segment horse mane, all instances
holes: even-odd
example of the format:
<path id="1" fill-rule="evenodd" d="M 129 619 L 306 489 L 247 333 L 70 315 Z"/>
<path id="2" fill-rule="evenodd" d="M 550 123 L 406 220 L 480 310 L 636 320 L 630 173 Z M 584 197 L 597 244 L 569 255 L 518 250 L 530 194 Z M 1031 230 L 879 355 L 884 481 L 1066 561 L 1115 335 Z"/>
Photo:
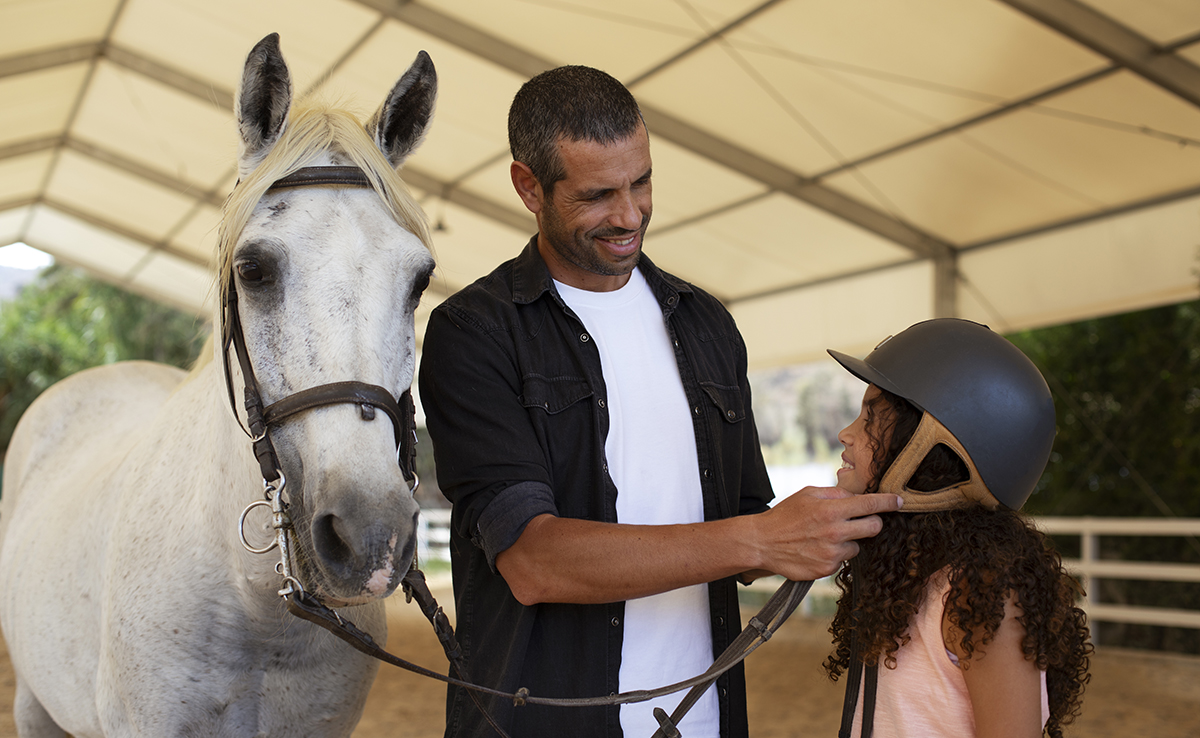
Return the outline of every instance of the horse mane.
<path id="1" fill-rule="evenodd" d="M 339 153 L 365 173 L 372 186 L 398 223 L 414 234 L 432 252 L 432 241 L 424 213 L 395 169 L 380 150 L 358 118 L 346 110 L 305 98 L 294 104 L 279 139 L 265 158 L 251 173 L 237 183 L 225 202 L 218 232 L 215 262 L 217 268 L 214 287 L 219 305 L 224 299 L 224 290 L 232 276 L 234 248 L 254 209 L 272 183 L 301 168 L 307 162 L 325 152 Z M 214 336 L 210 334 L 183 383 L 187 383 L 212 361 Z M 224 320 L 223 311 L 219 311 L 219 324 Z"/>
<path id="2" fill-rule="evenodd" d="M 426 247 L 431 250 L 431 239 L 425 215 L 394 168 L 368 134 L 362 123 L 351 112 L 304 98 L 293 107 L 278 141 L 258 167 L 236 185 L 226 201 L 219 229 L 216 260 L 218 289 L 223 289 L 231 277 L 234 248 L 255 207 L 273 182 L 297 170 L 322 152 L 340 153 L 363 171 L 398 223 L 417 236 Z"/>

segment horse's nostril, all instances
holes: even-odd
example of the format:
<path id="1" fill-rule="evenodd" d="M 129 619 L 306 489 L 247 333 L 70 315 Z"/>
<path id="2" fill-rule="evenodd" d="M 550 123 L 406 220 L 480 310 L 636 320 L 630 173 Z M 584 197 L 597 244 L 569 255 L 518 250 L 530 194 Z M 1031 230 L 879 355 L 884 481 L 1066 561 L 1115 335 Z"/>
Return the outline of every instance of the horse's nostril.
<path id="1" fill-rule="evenodd" d="M 328 564 L 344 566 L 352 564 L 355 556 L 354 545 L 343 534 L 344 523 L 337 515 L 327 514 L 318 518 L 313 524 L 313 541 L 318 555 Z"/>

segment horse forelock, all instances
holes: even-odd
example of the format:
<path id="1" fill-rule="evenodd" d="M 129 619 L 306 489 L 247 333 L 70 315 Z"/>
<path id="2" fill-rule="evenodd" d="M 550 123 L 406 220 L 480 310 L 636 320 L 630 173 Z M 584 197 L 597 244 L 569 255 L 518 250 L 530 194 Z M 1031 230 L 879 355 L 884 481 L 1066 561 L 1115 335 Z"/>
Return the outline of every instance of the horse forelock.
<path id="1" fill-rule="evenodd" d="M 280 139 L 258 167 L 234 187 L 226 201 L 222 220 L 219 228 L 216 260 L 218 300 L 222 299 L 232 274 L 234 250 L 258 203 L 275 181 L 305 166 L 320 155 L 329 153 L 343 156 L 366 174 L 374 189 L 397 222 L 415 235 L 432 252 L 431 239 L 425 215 L 394 168 L 372 140 L 359 120 L 346 110 L 310 101 L 300 101 L 291 111 Z"/>

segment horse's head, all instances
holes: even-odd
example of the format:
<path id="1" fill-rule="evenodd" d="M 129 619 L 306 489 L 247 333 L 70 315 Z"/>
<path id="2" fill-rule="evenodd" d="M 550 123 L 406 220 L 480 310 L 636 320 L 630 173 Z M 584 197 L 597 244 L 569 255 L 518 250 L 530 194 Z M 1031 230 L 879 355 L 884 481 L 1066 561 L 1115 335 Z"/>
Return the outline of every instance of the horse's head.
<path id="1" fill-rule="evenodd" d="M 395 172 L 423 137 L 431 117 L 437 87 L 430 57 L 421 52 L 365 127 L 344 111 L 309 105 L 292 106 L 290 75 L 280 53 L 278 35 L 261 40 L 247 58 L 236 107 L 240 134 L 239 183 L 227 204 L 219 241 L 220 289 L 227 295 L 232 286 L 250 364 L 265 405 L 314 387 L 348 380 L 380 386 L 396 397 L 411 386 L 415 365 L 414 311 L 434 267 L 424 217 Z M 415 552 L 417 505 L 398 465 L 393 420 L 344 400 L 292 415 L 269 429 L 286 483 L 285 494 L 295 531 L 295 575 L 309 591 L 334 605 L 362 603 L 391 594 L 408 568 Z M 270 189 L 273 183 L 303 167 L 352 166 L 366 174 L 359 187 L 340 183 Z M 233 375 L 233 386 L 245 385 L 246 378 Z M 223 330 L 231 323 L 223 312 Z"/>

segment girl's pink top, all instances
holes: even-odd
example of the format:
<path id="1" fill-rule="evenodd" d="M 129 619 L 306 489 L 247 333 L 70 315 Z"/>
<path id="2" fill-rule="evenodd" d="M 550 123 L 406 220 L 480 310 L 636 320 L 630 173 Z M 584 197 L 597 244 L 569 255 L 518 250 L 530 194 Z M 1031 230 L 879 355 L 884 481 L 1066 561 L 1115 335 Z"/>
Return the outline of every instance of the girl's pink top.
<path id="1" fill-rule="evenodd" d="M 975 735 L 974 716 L 966 683 L 953 655 L 945 648 L 941 625 L 949 583 L 944 571 L 933 576 L 925 590 L 926 596 L 908 631 L 911 641 L 897 652 L 895 670 L 880 665 L 873 733 L 874 738 L 969 738 Z M 1050 714 L 1045 672 L 1041 673 L 1041 710 L 1043 727 Z M 858 738 L 861 734 L 862 694 L 860 690 L 852 736 Z"/>

